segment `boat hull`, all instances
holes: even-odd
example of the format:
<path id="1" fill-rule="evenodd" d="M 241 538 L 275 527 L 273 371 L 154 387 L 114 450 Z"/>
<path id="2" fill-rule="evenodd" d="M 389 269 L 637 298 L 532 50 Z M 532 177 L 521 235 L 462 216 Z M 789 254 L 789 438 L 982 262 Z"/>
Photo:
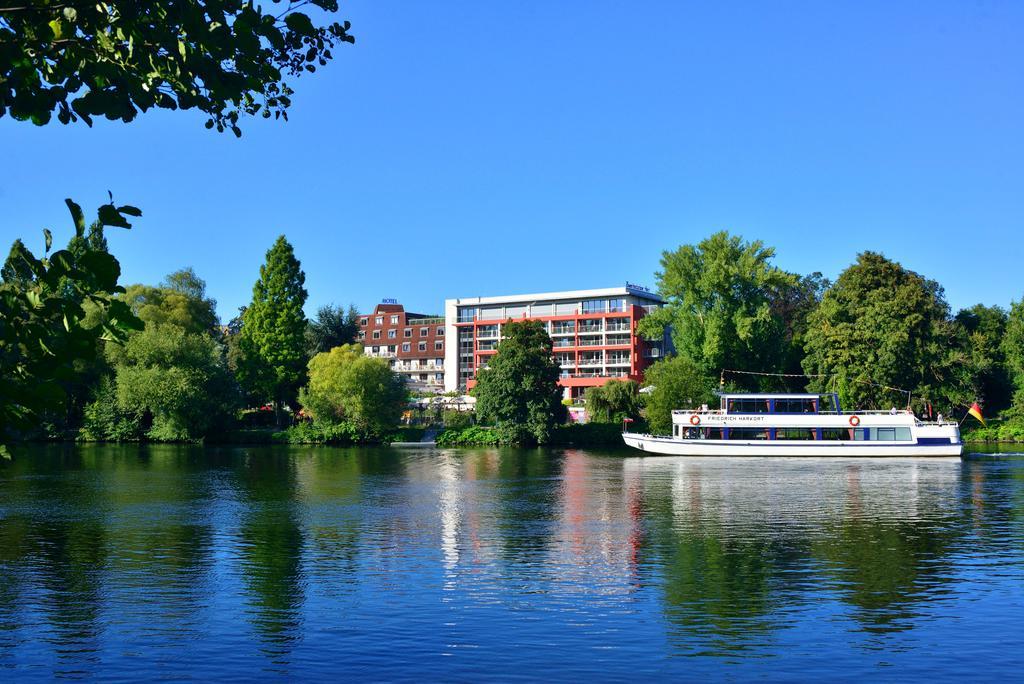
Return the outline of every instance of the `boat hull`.
<path id="1" fill-rule="evenodd" d="M 842 441 L 832 442 L 788 440 L 784 441 L 764 440 L 749 441 L 689 440 L 630 433 L 622 433 L 625 444 L 647 454 L 679 456 L 698 456 L 803 457 L 879 458 L 892 457 L 961 457 L 963 444 L 951 442 L 946 444 L 908 442 L 890 443 L 855 441 Z"/>

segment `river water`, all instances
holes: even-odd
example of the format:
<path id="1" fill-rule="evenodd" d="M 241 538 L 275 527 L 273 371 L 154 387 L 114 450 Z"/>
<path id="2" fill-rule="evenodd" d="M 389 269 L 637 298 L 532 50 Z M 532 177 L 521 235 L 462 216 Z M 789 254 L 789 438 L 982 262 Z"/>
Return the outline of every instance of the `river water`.
<path id="1" fill-rule="evenodd" d="M 883 678 L 939 681 L 1017 679 L 1024 664 L 1024 454 L 973 455 L 961 461 L 712 460 L 628 457 L 628 453 L 573 450 L 426 450 L 145 446 L 22 448 L 0 465 L 0 681 L 70 678 L 199 680 L 494 680 L 621 681 L 653 676 L 774 680 Z"/>

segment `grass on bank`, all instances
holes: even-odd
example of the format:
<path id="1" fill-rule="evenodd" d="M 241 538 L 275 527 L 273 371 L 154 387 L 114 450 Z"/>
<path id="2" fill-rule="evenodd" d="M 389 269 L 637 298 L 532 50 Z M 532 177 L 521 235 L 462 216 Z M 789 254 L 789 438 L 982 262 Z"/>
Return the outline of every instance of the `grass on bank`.
<path id="1" fill-rule="evenodd" d="M 966 442 L 1009 443 L 1024 443 L 1024 420 L 1011 420 L 989 419 L 986 426 L 976 425 L 961 431 L 962 440 Z"/>

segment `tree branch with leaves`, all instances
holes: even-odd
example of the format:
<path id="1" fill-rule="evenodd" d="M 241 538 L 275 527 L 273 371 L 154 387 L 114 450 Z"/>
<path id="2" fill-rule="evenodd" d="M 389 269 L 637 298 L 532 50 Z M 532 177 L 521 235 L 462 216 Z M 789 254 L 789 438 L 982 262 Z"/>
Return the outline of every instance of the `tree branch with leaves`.
<path id="1" fill-rule="evenodd" d="M 54 114 L 64 124 L 81 120 L 90 126 L 95 116 L 128 122 L 149 109 L 197 109 L 207 115 L 206 127 L 242 135 L 238 122 L 245 114 L 286 119 L 293 92 L 287 81 L 326 65 L 336 45 L 354 42 L 348 21 L 317 25 L 304 9 L 327 15 L 338 10 L 337 0 L 273 0 L 277 12 L 246 0 L 112 0 L 108 2 L 37 2 L 0 7 L 0 115 L 46 125 Z"/>

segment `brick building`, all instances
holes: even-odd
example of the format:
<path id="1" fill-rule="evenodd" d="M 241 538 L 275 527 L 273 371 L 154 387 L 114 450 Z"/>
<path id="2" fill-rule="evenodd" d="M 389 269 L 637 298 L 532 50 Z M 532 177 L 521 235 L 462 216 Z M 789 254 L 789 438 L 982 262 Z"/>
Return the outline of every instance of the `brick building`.
<path id="1" fill-rule="evenodd" d="M 445 342 L 446 332 L 443 318 L 407 312 L 402 305 L 393 300 L 386 300 L 375 307 L 372 314 L 360 315 L 358 338 L 368 356 L 390 359 L 393 370 L 403 375 L 413 390 L 443 392 L 444 376 Z"/>
<path id="2" fill-rule="evenodd" d="M 555 358 L 561 369 L 560 385 L 564 388 L 566 397 L 579 398 L 587 387 L 598 386 L 613 378 L 642 380 L 644 369 L 663 355 L 668 341 L 667 334 L 660 340 L 647 341 L 637 334 L 637 322 L 651 310 L 664 304 L 660 297 L 644 288 L 627 284 L 623 287 L 509 296 L 446 299 L 445 322 L 449 341 L 445 361 L 445 390 L 464 390 L 474 387 L 477 371 L 486 367 L 489 360 L 496 352 L 503 324 L 508 321 L 540 320 L 553 340 Z"/>

